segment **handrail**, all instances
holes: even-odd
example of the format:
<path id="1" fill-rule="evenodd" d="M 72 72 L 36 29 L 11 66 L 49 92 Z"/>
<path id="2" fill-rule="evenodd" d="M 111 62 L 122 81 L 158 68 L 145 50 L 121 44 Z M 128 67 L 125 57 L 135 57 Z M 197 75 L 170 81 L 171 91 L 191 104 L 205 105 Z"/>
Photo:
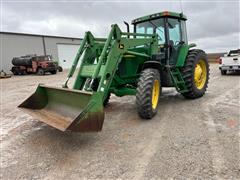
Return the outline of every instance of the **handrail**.
<path id="1" fill-rule="evenodd" d="M 137 33 L 132 33 L 122 32 L 122 35 L 133 36 L 143 36 L 147 37 L 145 36 L 150 37 L 152 37 L 156 34 L 151 34 Z"/>
<path id="2" fill-rule="evenodd" d="M 138 56 L 147 57 L 151 57 L 149 55 L 145 54 L 132 51 L 128 51 L 130 50 L 126 51 L 125 55 L 126 54 L 129 54 Z"/>

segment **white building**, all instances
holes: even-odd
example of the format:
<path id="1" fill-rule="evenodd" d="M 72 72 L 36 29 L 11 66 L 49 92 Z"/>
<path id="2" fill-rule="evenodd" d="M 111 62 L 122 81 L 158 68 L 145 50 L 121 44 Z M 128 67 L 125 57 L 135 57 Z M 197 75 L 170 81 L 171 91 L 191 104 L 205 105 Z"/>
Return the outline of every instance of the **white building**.
<path id="1" fill-rule="evenodd" d="M 56 36 L 52 36 L 32 34 L 17 33 L 7 32 L 0 32 L 0 71 L 3 69 L 5 72 L 9 73 L 12 66 L 12 61 L 13 57 L 17 57 L 26 55 L 30 54 L 45 55 L 52 55 L 54 60 L 59 62 L 59 65 L 66 69 L 70 68 L 70 67 L 78 49 L 81 39 L 79 38 L 64 37 Z"/>

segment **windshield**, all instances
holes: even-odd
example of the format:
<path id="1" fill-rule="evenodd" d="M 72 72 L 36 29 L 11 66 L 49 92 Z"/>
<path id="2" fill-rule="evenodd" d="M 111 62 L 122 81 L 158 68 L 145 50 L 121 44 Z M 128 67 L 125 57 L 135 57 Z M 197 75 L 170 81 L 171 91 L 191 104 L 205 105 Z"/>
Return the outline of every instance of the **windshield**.
<path id="1" fill-rule="evenodd" d="M 240 49 L 236 49 L 238 50 L 230 50 L 230 51 L 228 55 L 229 56 L 235 56 L 240 55 Z"/>
<path id="2" fill-rule="evenodd" d="M 157 33 L 158 35 L 159 44 L 163 44 L 165 43 L 165 39 L 164 24 L 164 20 L 161 18 L 159 19 L 144 22 L 137 24 L 136 25 L 136 33 L 140 33 L 149 34 Z M 140 38 L 140 36 L 136 37 L 139 38 Z"/>

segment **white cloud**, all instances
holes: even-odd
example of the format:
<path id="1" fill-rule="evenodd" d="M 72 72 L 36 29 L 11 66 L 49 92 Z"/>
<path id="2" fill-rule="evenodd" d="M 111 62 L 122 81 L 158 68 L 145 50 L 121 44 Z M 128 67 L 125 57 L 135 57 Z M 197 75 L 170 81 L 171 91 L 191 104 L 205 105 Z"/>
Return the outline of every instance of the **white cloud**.
<path id="1" fill-rule="evenodd" d="M 124 19 L 130 22 L 130 20 L 145 15 L 165 10 L 180 11 L 180 1 L 142 2 L 78 2 L 49 2 L 39 3 L 33 2 L 29 3 L 11 3 L 3 2 L 3 30 L 8 31 L 30 33 L 78 37 L 83 37 L 85 31 L 91 31 L 96 37 L 106 37 L 109 32 L 111 24 L 117 23 L 123 31 L 127 28 L 123 23 Z M 239 20 L 239 1 L 234 2 L 232 1 L 221 2 L 211 1 L 207 2 L 191 1 L 182 1 L 183 9 L 188 18 L 188 36 L 190 41 L 198 43 L 200 47 L 208 51 L 217 51 L 222 50 L 226 51 L 231 48 L 238 46 L 239 48 L 239 36 L 240 29 Z"/>

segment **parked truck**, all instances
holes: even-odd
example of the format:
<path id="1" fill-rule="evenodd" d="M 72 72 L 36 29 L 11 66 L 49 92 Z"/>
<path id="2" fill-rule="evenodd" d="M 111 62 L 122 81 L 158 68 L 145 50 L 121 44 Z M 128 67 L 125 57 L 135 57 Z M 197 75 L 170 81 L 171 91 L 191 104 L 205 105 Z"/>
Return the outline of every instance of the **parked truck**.
<path id="1" fill-rule="evenodd" d="M 46 55 L 38 56 L 35 54 L 33 55 L 29 55 L 18 57 L 14 57 L 12 60 L 12 62 L 13 66 L 11 70 L 14 75 L 21 75 L 34 73 L 33 74 L 43 75 L 46 73 L 56 74 L 58 69 L 58 67 L 57 63 L 52 60 L 52 56 L 50 55 Z"/>
<path id="2" fill-rule="evenodd" d="M 240 71 L 240 49 L 236 49 L 238 50 L 230 50 L 230 52 L 229 53 L 224 55 L 224 57 L 220 57 L 219 60 L 219 68 L 221 72 L 222 75 L 226 75 L 228 71 Z"/>

